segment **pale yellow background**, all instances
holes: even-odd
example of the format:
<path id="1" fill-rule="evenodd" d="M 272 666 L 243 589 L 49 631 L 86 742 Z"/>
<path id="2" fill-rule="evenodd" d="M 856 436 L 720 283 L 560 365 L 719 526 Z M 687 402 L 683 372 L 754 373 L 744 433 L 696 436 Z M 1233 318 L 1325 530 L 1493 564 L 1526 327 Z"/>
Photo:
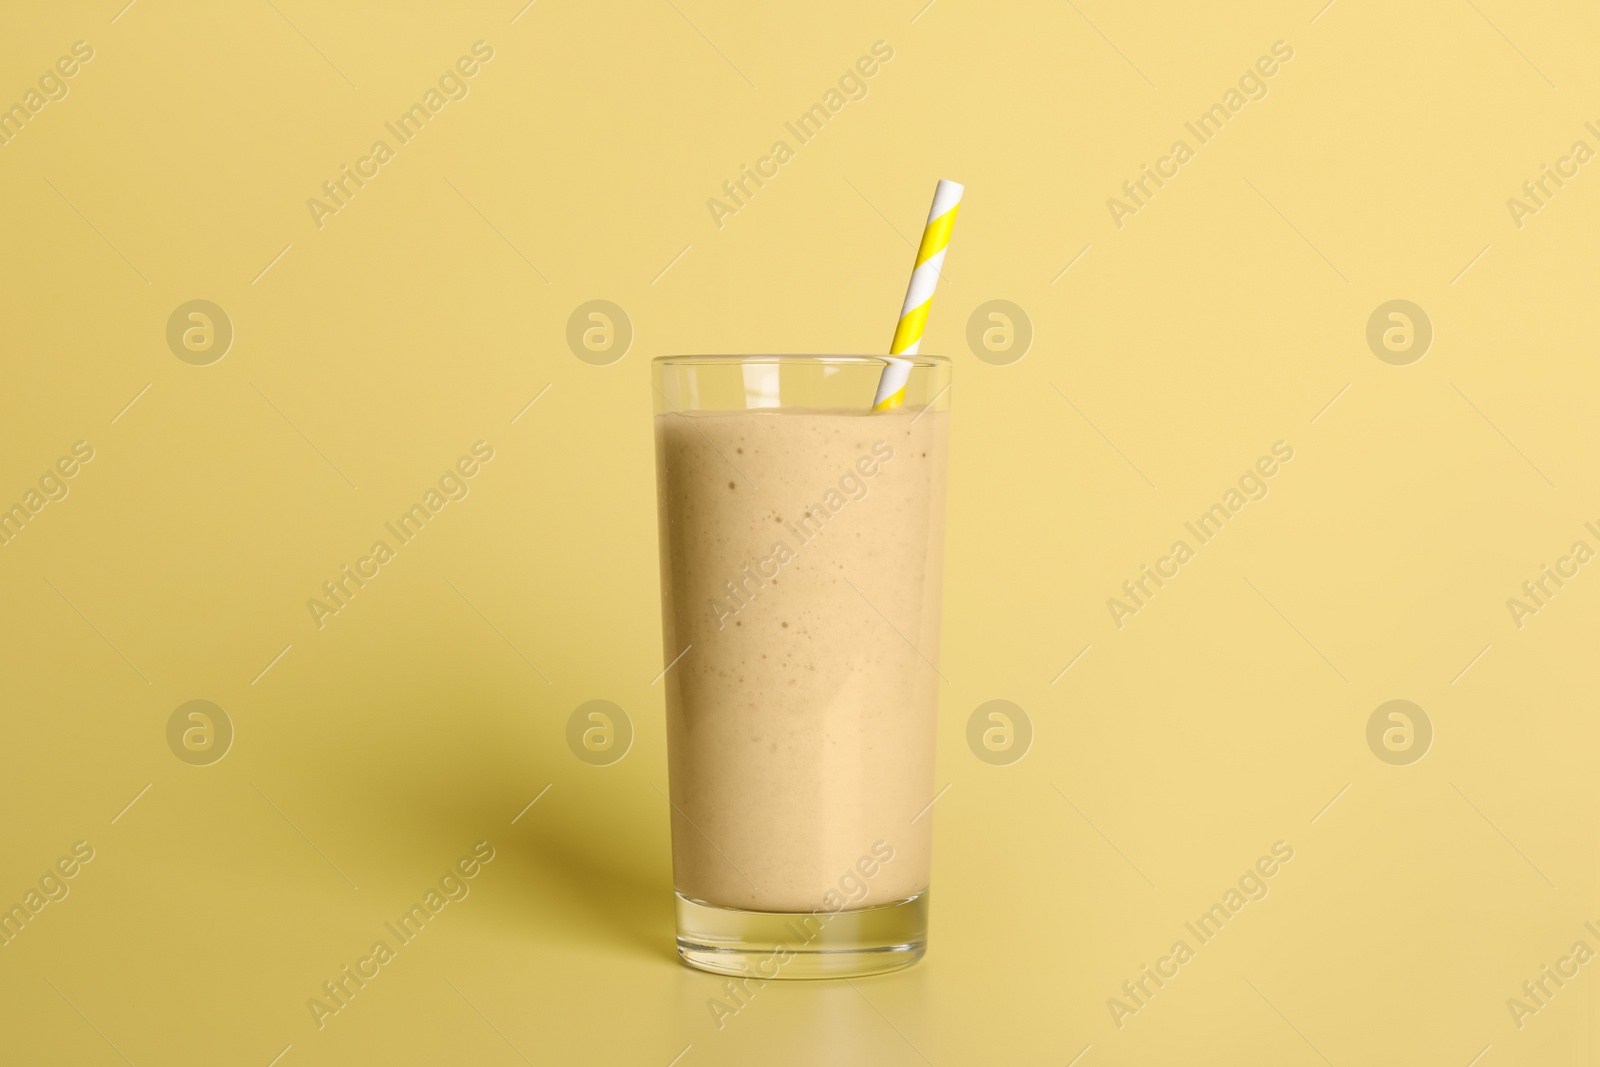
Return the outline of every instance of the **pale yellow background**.
<path id="1" fill-rule="evenodd" d="M 80 38 L 96 56 L 0 155 L 4 219 L 0 501 L 9 505 L 80 438 L 97 456 L 0 556 L 0 903 L 10 904 L 79 839 L 97 856 L 0 956 L 0 1062 L 93 1064 L 610 1063 L 955 1064 L 1572 1064 L 1592 1062 L 1593 963 L 1519 1030 L 1505 1003 L 1598 920 L 1594 692 L 1600 568 L 1592 563 L 1519 631 L 1505 602 L 1600 520 L 1594 321 L 1600 164 L 1591 163 L 1519 230 L 1504 202 L 1600 120 L 1593 5 L 1457 0 L 1186 4 L 908 2 L 777 6 L 694 0 L 381 5 L 108 3 L 11 7 L 0 33 L 0 103 L 17 99 Z M 679 351 L 876 351 L 886 344 L 936 178 L 968 187 L 924 349 L 955 359 L 950 518 L 931 953 L 915 970 L 849 984 L 768 985 L 719 1031 L 706 1005 L 723 983 L 674 962 L 647 360 Z M 304 604 L 479 438 L 497 455 L 428 529 L 319 632 Z M 1270 487 L 1120 631 L 1104 603 L 1278 439 L 1296 450 Z M 429 928 L 319 1032 L 305 1003 L 480 839 L 498 855 Z M 479 39 L 496 53 L 455 102 L 319 231 L 305 203 Z M 704 203 L 880 39 L 896 52 L 869 87 L 719 231 Z M 1119 1030 L 1105 1004 L 1279 839 L 1296 850 L 1271 887 Z M 1146 208 L 1117 229 L 1105 203 L 1281 39 L 1295 58 Z M 1380 363 L 1363 339 L 1369 314 L 1391 298 L 1419 303 L 1436 329 L 1431 351 L 1410 367 Z M 596 697 L 626 708 L 637 736 L 620 763 L 592 768 L 565 746 L 567 716 Z M 591 367 L 567 349 L 568 315 L 596 297 L 624 306 L 637 335 L 620 363 Z M 220 363 L 191 367 L 166 347 L 168 315 L 196 297 L 224 307 L 237 336 Z M 167 718 L 191 698 L 225 708 L 237 735 L 221 763 L 189 767 L 166 746 Z M 1420 763 L 1391 767 L 1367 749 L 1367 717 L 1393 697 L 1425 708 L 1436 737 Z M 1020 763 L 982 764 L 964 740 L 972 709 L 999 697 L 1025 708 L 1036 736 Z M 1024 307 L 1036 336 L 1020 363 L 991 367 L 967 349 L 967 318 L 991 298 Z"/>

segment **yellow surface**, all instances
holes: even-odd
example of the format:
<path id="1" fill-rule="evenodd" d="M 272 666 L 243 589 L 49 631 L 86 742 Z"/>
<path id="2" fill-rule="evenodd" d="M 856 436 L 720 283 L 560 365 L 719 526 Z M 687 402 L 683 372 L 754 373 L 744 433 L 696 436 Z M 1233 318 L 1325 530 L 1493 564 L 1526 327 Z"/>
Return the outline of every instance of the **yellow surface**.
<path id="1" fill-rule="evenodd" d="M 0 1062 L 23 1064 L 669 1063 L 1058 1064 L 1548 1064 L 1589 1062 L 1594 964 L 1567 963 L 1576 941 L 1598 949 L 1594 672 L 1600 569 L 1590 561 L 1519 627 L 1506 602 L 1600 525 L 1593 317 L 1600 164 L 1560 163 L 1600 125 L 1592 5 L 1302 3 L 762 5 L 672 2 L 378 5 L 112 3 L 17 7 L 0 35 L 0 98 L 19 101 L 81 39 L 94 53 L 0 152 L 6 219 L 0 502 L 20 501 L 81 440 L 93 453 L 0 553 L 4 725 L 0 902 L 22 902 L 62 857 L 74 872 L 0 953 Z M 724 983 L 673 959 L 647 359 L 678 351 L 874 351 L 886 342 L 936 177 L 968 187 L 924 349 L 957 358 L 936 839 L 932 952 L 914 971 L 853 984 L 760 987 L 719 1031 L 707 1005 Z M 1282 440 L 1294 457 L 1120 629 L 1106 605 Z M 1120 1028 L 1108 1005 L 1281 840 L 1294 856 Z M 373 543 L 481 440 L 494 450 L 415 540 L 368 564 Z M 1435 336 L 1421 361 L 1392 366 L 1368 349 L 1368 317 L 1391 299 L 1425 308 Z M 568 317 L 595 298 L 625 308 L 633 336 L 621 361 L 595 366 L 568 350 Z M 168 348 L 167 320 L 191 299 L 224 308 L 235 336 L 221 361 L 194 366 Z M 1367 747 L 1368 718 L 1394 698 L 1421 706 L 1434 732 L 1424 760 L 1396 766 Z M 634 734 L 623 759 L 597 767 L 567 747 L 568 716 L 591 699 L 622 707 Z M 421 133 L 372 163 L 372 145 L 480 40 L 494 50 Z M 984 762 L 967 745 L 969 716 L 996 698 L 1025 710 L 1033 745 L 1021 762 Z M 193 699 L 220 706 L 235 732 L 225 759 L 196 766 L 167 741 L 173 712 Z M 1032 347 L 1009 366 L 975 358 L 967 320 L 991 299 L 1025 310 Z M 1282 41 L 1294 52 L 1208 144 L 1185 130 Z M 786 130 L 881 41 L 894 52 L 806 143 Z M 306 603 L 347 564 L 378 573 L 320 627 Z M 348 964 L 377 974 L 319 1028 L 307 1003 Z M 1517 1023 L 1507 1003 L 1548 964 L 1580 973 Z M 407 945 L 384 927 L 439 886 L 458 895 Z M 1532 215 L 1506 205 L 1545 163 L 1577 172 Z M 336 213 L 306 206 L 347 164 L 377 171 Z M 1146 165 L 1178 169 L 1135 213 L 1107 207 Z M 736 212 L 707 206 L 747 166 L 777 170 Z M 1027 331 L 1011 312 L 972 329 L 997 347 Z M 576 324 L 595 348 L 625 332 L 613 313 Z"/>

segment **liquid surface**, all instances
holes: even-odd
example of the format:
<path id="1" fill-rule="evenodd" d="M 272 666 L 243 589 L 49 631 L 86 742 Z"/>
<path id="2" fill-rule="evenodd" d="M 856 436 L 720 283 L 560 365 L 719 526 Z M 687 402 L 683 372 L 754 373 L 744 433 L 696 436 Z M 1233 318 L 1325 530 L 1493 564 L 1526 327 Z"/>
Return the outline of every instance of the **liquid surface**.
<path id="1" fill-rule="evenodd" d="M 680 894 L 711 905 L 769 911 L 865 906 L 906 899 L 928 887 L 932 815 L 920 814 L 934 796 L 934 751 L 948 413 L 938 411 L 877 413 L 769 410 L 656 417 L 666 661 L 689 649 L 666 675 L 674 876 Z"/>

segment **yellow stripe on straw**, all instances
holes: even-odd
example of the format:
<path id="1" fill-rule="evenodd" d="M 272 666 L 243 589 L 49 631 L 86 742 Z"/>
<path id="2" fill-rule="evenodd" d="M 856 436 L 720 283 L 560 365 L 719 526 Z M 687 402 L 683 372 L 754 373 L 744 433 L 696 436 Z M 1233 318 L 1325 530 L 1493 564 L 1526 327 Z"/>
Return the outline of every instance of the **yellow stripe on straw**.
<path id="1" fill-rule="evenodd" d="M 924 232 L 915 265 L 920 265 L 945 249 L 949 242 L 959 208 L 959 203 L 946 213 L 928 222 Z"/>
<path id="2" fill-rule="evenodd" d="M 917 344 L 923 334 L 931 301 L 927 301 L 911 311 L 904 314 L 898 322 L 891 348 L 891 353 L 898 354 L 906 352 L 908 348 Z"/>
<path id="3" fill-rule="evenodd" d="M 896 357 L 916 354 L 926 326 L 929 308 L 964 190 L 960 184 L 941 179 L 937 186 L 933 203 L 923 234 L 906 296 L 873 403 L 873 411 L 886 411 L 903 406 L 912 361 Z"/>

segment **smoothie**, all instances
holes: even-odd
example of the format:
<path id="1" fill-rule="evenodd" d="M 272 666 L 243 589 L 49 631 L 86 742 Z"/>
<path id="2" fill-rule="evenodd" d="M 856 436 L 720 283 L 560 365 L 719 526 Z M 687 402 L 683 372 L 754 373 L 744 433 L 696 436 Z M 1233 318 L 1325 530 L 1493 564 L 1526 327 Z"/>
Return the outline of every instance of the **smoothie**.
<path id="1" fill-rule="evenodd" d="M 710 906 L 766 912 L 810 911 L 832 893 L 854 909 L 903 901 L 928 888 L 932 815 L 917 817 L 935 796 L 934 755 L 948 412 L 918 408 L 885 413 L 768 407 L 734 412 L 667 413 L 656 417 L 665 654 L 666 690 L 674 876 L 679 895 Z"/>

